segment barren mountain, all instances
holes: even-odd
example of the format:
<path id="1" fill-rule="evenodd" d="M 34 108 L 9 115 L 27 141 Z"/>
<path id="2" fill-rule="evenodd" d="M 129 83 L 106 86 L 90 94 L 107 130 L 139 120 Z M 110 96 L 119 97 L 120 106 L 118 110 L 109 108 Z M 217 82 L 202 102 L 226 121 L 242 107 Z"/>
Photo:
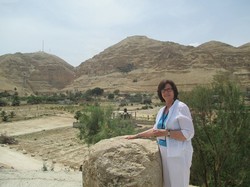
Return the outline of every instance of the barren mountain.
<path id="1" fill-rule="evenodd" d="M 111 91 L 117 89 L 128 92 L 134 92 L 138 91 L 149 92 L 155 92 L 158 83 L 161 79 L 166 78 L 174 80 L 181 89 L 189 89 L 198 84 L 206 84 L 210 82 L 215 74 L 219 71 L 228 71 L 237 76 L 241 81 L 244 86 L 249 85 L 250 69 L 250 50 L 249 43 L 237 48 L 217 41 L 211 41 L 203 44 L 197 47 L 186 46 L 171 42 L 164 42 L 151 39 L 144 36 L 133 36 L 127 38 L 116 44 L 106 49 L 99 54 L 81 64 L 77 69 L 77 77 L 72 84 L 66 88 L 71 89 L 75 88 L 84 90 L 98 86 Z"/>
<path id="2" fill-rule="evenodd" d="M 0 74 L 1 90 L 12 90 L 17 87 L 25 92 L 50 92 L 72 90 L 77 90 L 84 91 L 98 87 L 111 92 L 118 88 L 122 92 L 155 92 L 158 84 L 161 79 L 165 78 L 174 80 L 180 89 L 189 90 L 195 85 L 210 83 L 214 75 L 219 71 L 227 71 L 236 76 L 241 82 L 244 87 L 249 87 L 250 83 L 250 42 L 238 47 L 234 47 L 227 44 L 216 41 L 211 41 L 203 44 L 197 47 L 186 46 L 171 42 L 159 41 L 142 36 L 131 36 L 106 49 L 92 58 L 87 60 L 75 69 L 64 61 L 58 57 L 41 52 L 37 53 L 24 54 L 18 53 L 11 55 L 6 55 L 0 56 Z"/>
<path id="3" fill-rule="evenodd" d="M 16 87 L 19 93 L 24 94 L 24 93 L 47 92 L 54 92 L 65 87 L 65 86 L 73 81 L 74 77 L 74 67 L 70 65 L 63 60 L 58 57 L 42 52 L 38 52 L 36 53 L 31 53 L 21 54 L 23 53 L 7 54 L 0 57 L 0 78 L 1 86 L 0 90 L 12 90 Z"/>

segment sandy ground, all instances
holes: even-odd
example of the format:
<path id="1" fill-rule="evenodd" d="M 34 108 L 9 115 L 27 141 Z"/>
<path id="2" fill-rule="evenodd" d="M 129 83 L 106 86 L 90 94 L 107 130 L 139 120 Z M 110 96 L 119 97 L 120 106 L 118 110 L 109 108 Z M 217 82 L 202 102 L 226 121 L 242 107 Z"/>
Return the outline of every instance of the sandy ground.
<path id="1" fill-rule="evenodd" d="M 37 131 L 53 129 L 63 127 L 72 126 L 72 124 L 75 120 L 72 116 L 68 115 L 65 115 L 61 116 L 56 116 L 44 117 L 33 119 L 23 121 L 19 121 L 6 123 L 0 123 L 0 133 L 5 133 L 10 136 L 27 134 L 28 133 L 37 132 Z"/>
<path id="2" fill-rule="evenodd" d="M 13 122 L 9 123 L 0 123 L 0 133 L 5 133 L 9 136 L 20 135 L 36 132 L 63 127 L 70 127 L 75 120 L 75 119 L 69 116 L 63 117 L 65 116 L 49 116 L 51 117 L 46 117 L 29 120 Z M 0 147 L 0 163 L 7 165 L 16 169 L 27 170 L 40 170 L 43 165 L 43 161 L 31 157 L 27 155 L 25 155 L 17 151 L 9 149 L 12 147 L 3 145 L 1 146 Z"/>
<path id="3" fill-rule="evenodd" d="M 29 156 L 8 148 L 9 147 L 0 147 L 0 165 L 2 163 L 10 167 L 14 168 L 18 170 L 41 170 L 41 169 L 43 165 L 43 161 L 41 160 L 36 159 Z M 1 176 L 1 172 L 0 174 Z"/>
<path id="4" fill-rule="evenodd" d="M 11 146 L 0 145 L 0 187 L 52 187 L 58 186 L 63 187 L 67 187 L 71 186 L 78 187 L 82 186 L 82 179 L 81 172 L 77 171 L 73 172 L 72 171 L 68 172 L 62 170 L 63 166 L 59 164 L 55 165 L 54 171 L 42 171 L 44 161 L 40 159 L 34 158 L 27 154 L 13 149 Z M 19 121 L 10 123 L 0 123 L 0 133 L 5 133 L 8 135 L 19 135 L 63 127 L 71 127 L 75 119 L 70 116 L 54 116 L 52 117 L 46 117 L 35 119 L 23 121 Z M 13 169 L 6 169 L 8 168 L 15 168 Z"/>
<path id="5" fill-rule="evenodd" d="M 3 187 L 82 187 L 82 177 L 81 172 L 45 172 L 41 171 L 15 170 L 4 170 L 4 171 L 0 169 L 0 186 Z"/>

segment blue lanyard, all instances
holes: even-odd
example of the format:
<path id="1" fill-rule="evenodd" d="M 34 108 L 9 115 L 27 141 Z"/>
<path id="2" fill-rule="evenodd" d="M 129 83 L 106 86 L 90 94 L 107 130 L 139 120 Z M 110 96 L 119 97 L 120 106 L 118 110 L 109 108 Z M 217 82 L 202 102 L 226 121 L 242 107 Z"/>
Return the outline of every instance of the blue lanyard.
<path id="1" fill-rule="evenodd" d="M 157 129 L 165 129 L 164 124 L 164 123 L 168 116 L 168 112 L 167 114 L 164 113 L 166 112 L 164 112 L 161 117 L 161 118 L 158 123 L 157 127 L 159 128 Z"/>
<path id="2" fill-rule="evenodd" d="M 164 125 L 164 121 L 167 119 L 168 115 L 168 114 L 169 113 L 165 114 L 165 111 L 162 115 L 161 120 L 162 124 L 161 125 L 161 129 L 165 129 Z"/>
<path id="3" fill-rule="evenodd" d="M 165 129 L 164 124 L 164 123 L 168 116 L 168 112 L 166 115 L 165 113 L 165 109 L 162 115 L 160 121 L 161 121 L 161 125 L 159 122 L 159 125 L 161 129 Z M 166 137 L 165 135 L 165 140 L 163 139 L 159 139 L 158 138 L 157 143 L 162 146 L 167 147 Z"/>

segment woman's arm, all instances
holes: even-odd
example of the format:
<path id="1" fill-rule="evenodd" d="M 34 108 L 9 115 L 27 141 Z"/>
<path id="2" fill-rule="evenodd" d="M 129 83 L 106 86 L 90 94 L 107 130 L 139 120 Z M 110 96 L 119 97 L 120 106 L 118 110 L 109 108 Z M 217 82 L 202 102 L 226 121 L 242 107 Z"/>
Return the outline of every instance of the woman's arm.
<path id="1" fill-rule="evenodd" d="M 175 139 L 181 141 L 185 141 L 186 139 L 186 138 L 183 134 L 181 130 L 172 130 L 160 129 L 157 129 L 153 130 L 153 135 L 157 137 L 164 136 L 168 137 L 169 138 Z"/>
<path id="2" fill-rule="evenodd" d="M 186 139 L 186 138 L 183 134 L 181 130 L 170 130 L 169 137 L 170 138 L 175 139 L 181 141 L 185 141 Z"/>
<path id="3" fill-rule="evenodd" d="M 191 140 L 193 138 L 194 134 L 194 128 L 191 114 L 189 109 L 187 105 L 183 105 L 180 109 L 179 112 L 179 116 L 178 114 L 177 119 L 181 129 L 181 133 L 182 133 L 186 140 Z"/>
<path id="4" fill-rule="evenodd" d="M 153 131 L 154 136 L 158 137 L 161 136 L 165 136 L 179 141 L 183 141 L 190 140 L 194 135 L 194 129 L 191 114 L 189 109 L 186 104 L 184 104 L 179 108 L 179 112 L 177 116 L 177 119 L 180 126 L 180 129 L 176 130 L 172 130 L 166 129 L 168 130 L 162 129 L 157 129 Z"/>
<path id="5" fill-rule="evenodd" d="M 124 138 L 129 139 L 144 138 L 153 136 L 154 135 L 153 130 L 153 128 L 147 130 L 134 135 L 130 135 Z"/>

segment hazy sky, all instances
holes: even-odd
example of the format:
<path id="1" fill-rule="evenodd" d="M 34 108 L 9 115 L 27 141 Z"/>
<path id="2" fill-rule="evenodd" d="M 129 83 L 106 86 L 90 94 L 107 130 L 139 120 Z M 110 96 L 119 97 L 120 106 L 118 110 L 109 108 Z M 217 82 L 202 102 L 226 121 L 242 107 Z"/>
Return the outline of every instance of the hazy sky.
<path id="1" fill-rule="evenodd" d="M 142 35 L 161 41 L 170 41 L 185 45 L 198 45 L 213 40 L 220 41 L 237 47 L 246 43 L 250 42 L 250 0 L 0 0 L 0 55 L 19 52 L 25 53 L 41 51 L 43 48 L 45 52 L 56 55 L 63 59 L 73 66 L 77 66 L 82 62 L 101 52 L 105 49 L 119 42 L 129 36 Z"/>

